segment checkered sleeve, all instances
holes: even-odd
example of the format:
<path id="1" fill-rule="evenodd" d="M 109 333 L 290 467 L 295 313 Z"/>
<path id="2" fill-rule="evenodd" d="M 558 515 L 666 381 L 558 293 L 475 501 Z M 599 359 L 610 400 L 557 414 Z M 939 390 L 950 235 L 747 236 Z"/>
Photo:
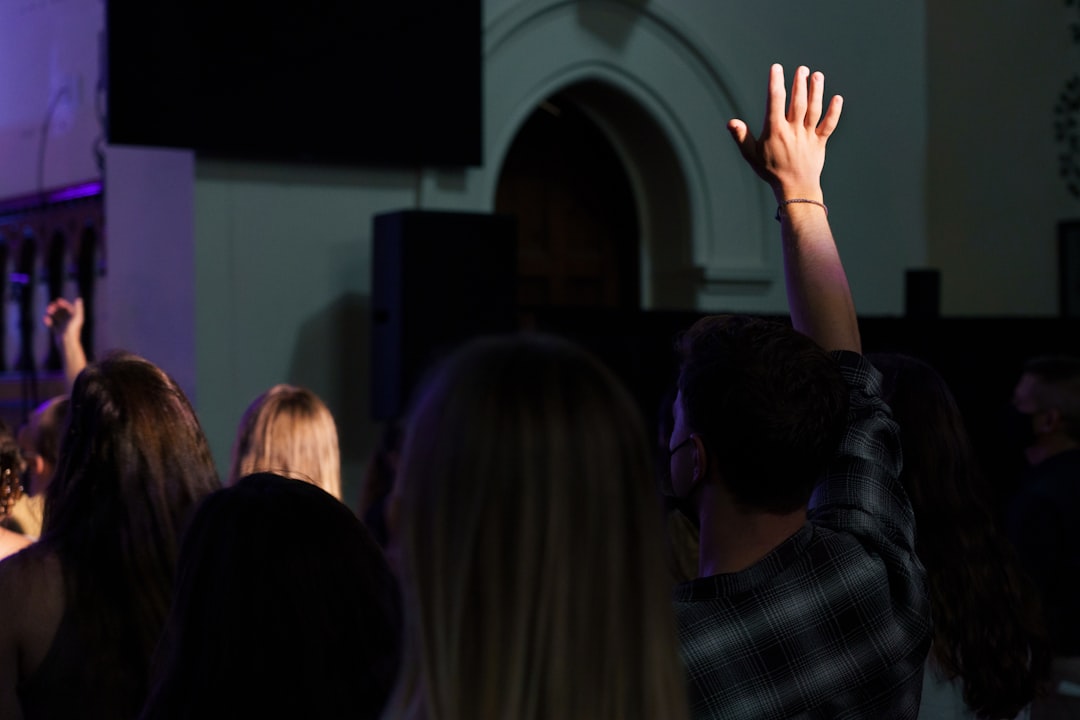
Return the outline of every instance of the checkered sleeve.
<path id="1" fill-rule="evenodd" d="M 808 515 L 815 524 L 851 534 L 875 547 L 883 542 L 914 558 L 915 519 L 911 504 L 899 479 L 902 459 L 898 428 L 891 417 L 891 412 L 881 396 L 881 374 L 864 358 L 856 353 L 840 351 L 833 354 L 849 387 L 849 410 L 848 425 L 834 458 L 811 498 Z"/>

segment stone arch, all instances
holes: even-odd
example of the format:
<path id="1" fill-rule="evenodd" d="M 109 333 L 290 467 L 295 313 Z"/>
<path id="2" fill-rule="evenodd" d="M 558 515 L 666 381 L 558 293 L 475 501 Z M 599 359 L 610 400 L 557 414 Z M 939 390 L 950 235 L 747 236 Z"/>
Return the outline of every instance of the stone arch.
<path id="1" fill-rule="evenodd" d="M 657 7 L 631 0 L 553 1 L 515 4 L 502 12 L 493 12 L 485 29 L 485 159 L 483 167 L 461 171 L 425 170 L 417 197 L 422 208 L 459 207 L 491 211 L 502 161 L 522 123 L 545 99 L 557 93 L 569 94 L 609 134 L 634 182 L 643 233 L 641 270 L 642 306 L 709 309 L 721 301 L 726 309 L 738 310 L 738 299 L 773 292 L 779 262 L 765 221 L 770 201 L 760 184 L 743 166 L 724 126 L 728 118 L 742 115 L 727 82 L 691 34 Z"/>

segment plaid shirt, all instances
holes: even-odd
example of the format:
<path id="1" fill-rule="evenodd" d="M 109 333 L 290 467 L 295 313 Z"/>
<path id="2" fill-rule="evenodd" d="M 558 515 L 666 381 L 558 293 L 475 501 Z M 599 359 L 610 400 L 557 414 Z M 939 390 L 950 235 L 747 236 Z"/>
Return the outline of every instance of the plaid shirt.
<path id="1" fill-rule="evenodd" d="M 850 390 L 849 423 L 835 457 L 811 499 L 806 526 L 747 570 L 701 578 L 678 586 L 674 595 L 681 643 L 689 680 L 692 716 L 701 718 L 915 718 L 918 712 L 924 661 L 930 645 L 930 612 L 923 567 L 914 553 L 914 515 L 898 477 L 902 461 L 897 428 L 880 396 L 880 373 L 858 354 L 835 353 Z"/>

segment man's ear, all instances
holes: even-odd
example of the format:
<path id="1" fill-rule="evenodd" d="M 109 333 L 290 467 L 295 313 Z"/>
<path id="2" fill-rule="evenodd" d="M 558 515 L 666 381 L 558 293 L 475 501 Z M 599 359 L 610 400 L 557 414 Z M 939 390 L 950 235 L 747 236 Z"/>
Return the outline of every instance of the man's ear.
<path id="1" fill-rule="evenodd" d="M 700 437 L 696 434 L 692 433 L 690 437 L 692 441 L 694 466 L 693 475 L 693 483 L 695 487 L 706 477 L 708 466 L 708 457 L 705 445 Z"/>
<path id="2" fill-rule="evenodd" d="M 36 476 L 40 477 L 44 475 L 46 462 L 40 454 L 34 454 L 32 461 L 32 469 Z"/>

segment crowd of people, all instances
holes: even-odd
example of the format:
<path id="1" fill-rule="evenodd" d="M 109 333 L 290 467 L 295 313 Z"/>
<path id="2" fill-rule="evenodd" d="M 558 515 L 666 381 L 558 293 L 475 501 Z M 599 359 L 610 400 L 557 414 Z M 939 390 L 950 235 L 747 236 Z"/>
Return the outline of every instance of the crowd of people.
<path id="1" fill-rule="evenodd" d="M 603 363 L 566 339 L 528 334 L 469 340 L 428 375 L 402 422 L 388 425 L 369 467 L 357 513 L 343 503 L 338 432 L 324 401 L 305 388 L 277 384 L 255 399 L 239 421 L 229 475 L 222 485 L 197 416 L 177 383 L 148 359 L 117 351 L 89 363 L 77 341 L 83 304 L 57 300 L 45 315 L 61 346 L 71 392 L 44 403 L 18 431 L 0 432 L 0 656 L 0 718 L 296 718 L 672 720 L 718 718 L 1069 718 L 1080 686 L 1080 624 L 1074 618 L 1080 556 L 1068 522 L 1077 507 L 1080 442 L 1080 361 L 1041 359 L 1025 368 L 1014 402 L 1033 467 L 1004 534 L 980 493 L 980 471 L 950 389 L 932 367 L 910 356 L 863 354 L 856 311 L 829 223 L 821 181 L 827 143 L 841 119 L 842 99 L 825 100 L 823 75 L 800 66 L 788 87 L 779 64 L 770 69 L 764 128 L 758 136 L 737 119 L 727 126 L 747 163 L 776 195 L 791 324 L 742 315 L 707 316 L 686 330 L 678 342 L 679 372 L 658 428 L 648 430 L 630 393 Z"/>

